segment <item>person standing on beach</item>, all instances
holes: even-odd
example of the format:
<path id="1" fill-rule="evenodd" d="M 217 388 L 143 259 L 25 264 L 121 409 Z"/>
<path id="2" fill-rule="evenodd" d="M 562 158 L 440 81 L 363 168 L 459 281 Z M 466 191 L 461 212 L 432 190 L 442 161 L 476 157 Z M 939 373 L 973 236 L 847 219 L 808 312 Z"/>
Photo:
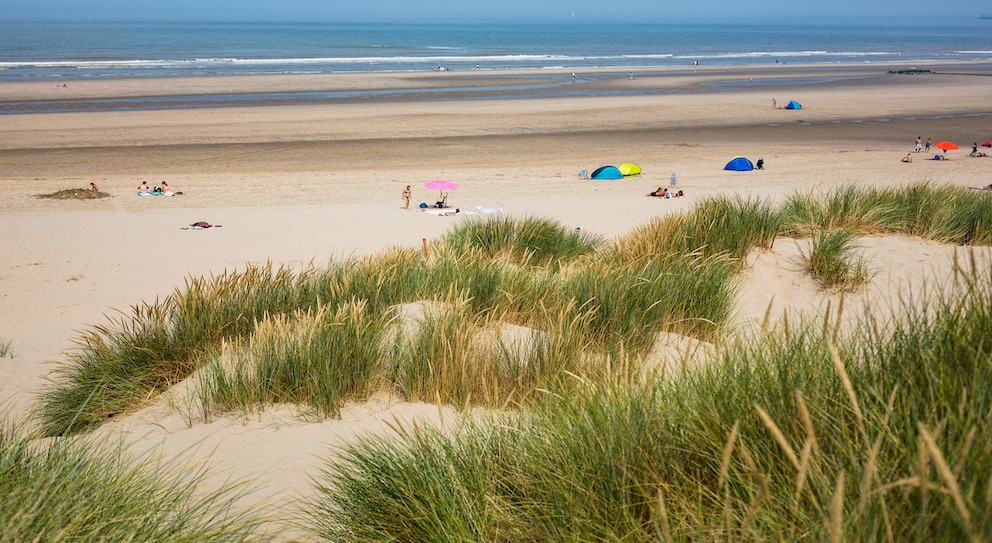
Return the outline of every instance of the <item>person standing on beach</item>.
<path id="1" fill-rule="evenodd" d="M 411 190 L 411 186 L 407 185 L 402 193 L 402 198 L 405 204 L 404 208 L 408 210 L 411 201 L 412 195 Z"/>
<path id="2" fill-rule="evenodd" d="M 915 152 L 920 153 L 923 149 L 922 140 L 921 136 L 916 137 L 915 148 Z"/>
<path id="3" fill-rule="evenodd" d="M 925 145 L 925 150 L 926 152 L 930 152 L 932 145 L 932 139 L 930 138 L 928 138 Z"/>

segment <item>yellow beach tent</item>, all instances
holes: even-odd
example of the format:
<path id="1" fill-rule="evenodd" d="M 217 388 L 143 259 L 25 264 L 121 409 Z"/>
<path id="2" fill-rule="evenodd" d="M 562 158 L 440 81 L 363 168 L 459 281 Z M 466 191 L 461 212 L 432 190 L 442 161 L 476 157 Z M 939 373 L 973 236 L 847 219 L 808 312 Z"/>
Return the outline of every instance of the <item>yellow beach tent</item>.
<path id="1" fill-rule="evenodd" d="M 641 169 L 639 165 L 630 163 L 622 163 L 619 167 L 620 172 L 626 177 L 637 176 L 641 174 Z"/>

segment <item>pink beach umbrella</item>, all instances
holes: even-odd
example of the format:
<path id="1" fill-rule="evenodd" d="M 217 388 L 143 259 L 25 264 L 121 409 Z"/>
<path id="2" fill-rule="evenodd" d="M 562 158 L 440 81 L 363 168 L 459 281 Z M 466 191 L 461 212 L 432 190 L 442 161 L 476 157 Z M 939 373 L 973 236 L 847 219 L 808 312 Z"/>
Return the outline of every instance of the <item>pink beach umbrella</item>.
<path id="1" fill-rule="evenodd" d="M 992 140 L 982 143 L 981 145 L 985 147 L 989 147 L 992 148 Z"/>
<path id="2" fill-rule="evenodd" d="M 434 180 L 429 182 L 424 185 L 426 188 L 439 190 L 440 191 L 454 190 L 458 188 L 457 184 L 446 180 L 442 180 Z"/>

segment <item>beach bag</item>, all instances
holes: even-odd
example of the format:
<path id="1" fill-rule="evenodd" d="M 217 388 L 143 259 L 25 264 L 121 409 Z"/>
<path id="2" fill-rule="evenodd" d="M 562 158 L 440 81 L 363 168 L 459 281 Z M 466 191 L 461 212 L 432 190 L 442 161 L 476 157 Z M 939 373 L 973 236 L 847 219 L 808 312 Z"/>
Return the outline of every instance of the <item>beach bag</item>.
<path id="1" fill-rule="evenodd" d="M 426 203 L 427 202 L 421 202 L 419 207 L 422 209 L 426 209 L 428 207 Z"/>

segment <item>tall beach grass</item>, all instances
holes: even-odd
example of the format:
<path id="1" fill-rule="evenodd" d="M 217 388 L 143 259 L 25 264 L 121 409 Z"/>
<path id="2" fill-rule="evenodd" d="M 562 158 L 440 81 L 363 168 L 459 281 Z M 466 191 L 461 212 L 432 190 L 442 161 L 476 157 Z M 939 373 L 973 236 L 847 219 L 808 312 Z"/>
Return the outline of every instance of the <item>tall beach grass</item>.
<path id="1" fill-rule="evenodd" d="M 808 245 L 801 251 L 802 258 L 808 272 L 821 287 L 825 289 L 854 290 L 869 281 L 872 274 L 864 257 L 856 254 L 858 248 L 853 231 L 842 229 L 821 231 L 808 241 Z"/>
<path id="2" fill-rule="evenodd" d="M 278 373 L 289 373 L 287 378 L 254 379 L 252 401 L 244 390 L 235 394 L 228 376 L 205 387 L 219 396 L 204 403 L 220 409 L 277 401 L 295 402 L 332 417 L 341 401 L 361 400 L 375 388 L 413 392 L 412 381 L 431 382 L 434 393 L 458 401 L 468 398 L 485 406 L 528 395 L 517 383 L 566 383 L 547 371 L 537 380 L 500 375 L 507 367 L 536 368 L 582 369 L 609 379 L 591 363 L 568 363 L 547 351 L 547 345 L 569 345 L 568 356 L 611 361 L 609 367 L 630 370 L 651 350 L 658 332 L 673 332 L 708 340 L 718 340 L 733 309 L 738 273 L 752 249 L 771 247 L 778 235 L 819 237 L 807 256 L 812 270 L 830 285 L 853 289 L 870 274 L 843 239 L 851 233 L 898 232 L 971 245 L 989 243 L 990 199 L 971 191 L 922 183 L 899 189 L 845 187 L 818 199 L 799 193 L 780 207 L 753 198 L 721 197 L 702 200 L 686 214 L 659 218 L 609 243 L 545 219 L 501 217 L 465 222 L 424 250 L 392 248 L 370 257 L 295 270 L 271 265 L 247 265 L 244 270 L 190 280 L 165 300 L 133 307 L 131 313 L 85 332 L 44 396 L 38 413 L 47 436 L 79 432 L 141 407 L 161 392 L 210 364 L 217 364 L 222 345 L 239 345 L 242 377 L 276 370 L 247 367 L 243 361 L 286 359 Z M 532 328 L 532 346 L 519 350 L 496 342 L 485 358 L 493 369 L 484 387 L 462 381 L 482 378 L 460 365 L 470 363 L 463 350 L 480 342 L 465 338 L 449 345 L 432 347 L 430 365 L 394 350 L 384 355 L 367 344 L 358 359 L 383 355 L 390 361 L 376 366 L 360 362 L 363 385 L 335 387 L 334 399 L 318 400 L 311 384 L 357 377 L 332 371 L 329 352 L 341 348 L 333 325 L 300 332 L 300 316 L 361 306 L 362 322 L 383 328 L 399 306 L 423 301 L 464 304 L 460 333 L 488 334 L 500 326 L 512 325 Z M 394 345 L 417 346 L 425 337 L 390 339 Z M 251 352 L 242 346 L 267 343 L 271 352 Z M 441 320 L 423 323 L 442 331 Z M 313 371 L 322 366 L 330 372 L 319 377 Z"/>
<path id="3" fill-rule="evenodd" d="M 680 378 L 625 386 L 589 382 L 524 410 L 442 428 L 401 428 L 396 436 L 366 440 L 347 447 L 342 457 L 330 461 L 318 481 L 319 496 L 310 502 L 311 528 L 316 537 L 342 542 L 490 540 L 757 541 L 775 540 L 886 541 L 987 541 L 992 535 L 992 438 L 987 422 L 992 414 L 992 335 L 992 273 L 962 274 L 953 294 L 908 308 L 907 317 L 879 322 L 866 312 L 864 325 L 848 336 L 815 321 L 798 321 L 726 344 L 715 358 Z"/>
<path id="4" fill-rule="evenodd" d="M 179 543 L 264 541 L 256 531 L 265 516 L 261 511 L 250 514 L 234 512 L 231 505 L 245 489 L 242 483 L 209 493 L 194 495 L 194 490 L 206 473 L 186 466 L 138 459 L 136 468 L 123 451 L 109 446 L 96 446 L 66 441 L 40 442 L 23 430 L 5 422 L 0 424 L 0 521 L 0 541 L 86 542 L 129 541 Z"/>

